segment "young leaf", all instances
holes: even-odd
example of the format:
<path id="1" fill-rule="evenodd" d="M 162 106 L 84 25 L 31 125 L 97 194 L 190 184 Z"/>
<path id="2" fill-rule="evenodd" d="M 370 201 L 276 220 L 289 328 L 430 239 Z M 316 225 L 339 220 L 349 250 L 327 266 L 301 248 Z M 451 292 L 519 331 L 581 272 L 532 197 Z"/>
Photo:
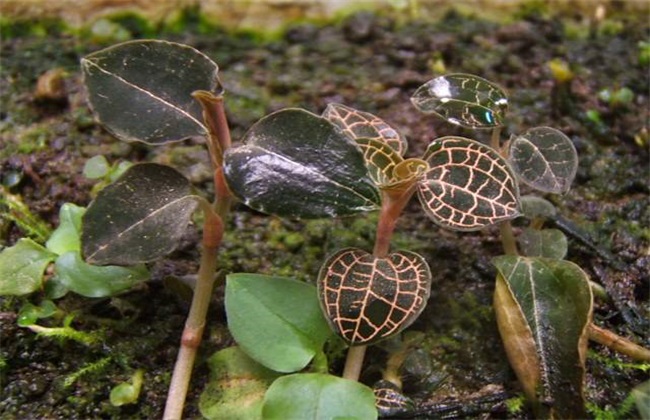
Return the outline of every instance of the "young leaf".
<path id="1" fill-rule="evenodd" d="M 565 193 L 569 190 L 577 171 L 578 163 L 578 158 L 576 150 L 570 139 L 560 131 L 549 127 L 535 127 L 520 135 L 514 136 L 510 143 L 509 150 L 509 159 L 516 173 L 523 182 L 540 191 L 554 193 Z"/>
<path id="2" fill-rule="evenodd" d="M 437 224 L 450 229 L 465 231 L 478 230 L 486 226 L 514 218 L 519 215 L 519 192 L 517 184 L 506 161 L 493 149 L 476 141 L 460 137 L 449 136 L 438 139 L 431 143 L 424 155 L 423 159 L 428 163 L 429 168 L 418 187 L 418 196 L 423 207 L 427 213 Z"/>
<path id="3" fill-rule="evenodd" d="M 82 58 L 81 64 L 91 106 L 102 124 L 117 137 L 126 141 L 139 141 L 151 144 L 161 144 L 194 136 L 205 136 L 208 131 L 202 122 L 202 112 L 200 106 L 191 96 L 192 92 L 199 90 L 214 91 L 217 87 L 218 66 L 205 55 L 186 45 L 157 40 L 139 40 L 122 43 L 99 51 Z"/>
<path id="4" fill-rule="evenodd" d="M 43 274 L 48 265 L 56 258 L 56 255 L 30 239 L 22 238 L 13 246 L 5 249 L 0 252 L 0 296 L 5 295 L 23 295 L 31 293 L 41 288 L 43 281 Z"/>
<path id="5" fill-rule="evenodd" d="M 262 406 L 265 392 L 269 386 L 279 375 L 278 373 L 266 368 L 249 357 L 238 347 L 231 347 L 222 350 L 211 356 L 208 361 L 208 366 L 210 370 L 210 379 L 200 397 L 199 408 L 202 415 L 208 419 L 262 419 Z"/>
<path id="6" fill-rule="evenodd" d="M 526 228 L 517 238 L 523 254 L 529 257 L 543 257 L 561 260 L 566 256 L 568 249 L 568 244 L 566 236 L 560 230 L 554 229 L 545 229 L 541 230 Z"/>
<path id="7" fill-rule="evenodd" d="M 394 168 L 403 161 L 402 157 L 389 146 L 385 143 L 374 139 L 365 138 L 355 139 L 363 154 L 370 178 L 374 181 L 376 185 L 380 188 L 393 184 L 398 181 L 393 174 Z"/>
<path id="8" fill-rule="evenodd" d="M 358 382 L 326 374 L 311 373 L 307 374 L 295 374 L 281 377 L 274 381 L 265 395 L 263 410 L 263 418 L 269 420 L 304 419 L 319 420 L 342 419 L 366 419 L 371 420 L 377 418 L 374 395 L 372 389 Z"/>
<path id="9" fill-rule="evenodd" d="M 367 112 L 357 110 L 341 104 L 333 103 L 329 103 L 322 115 L 322 116 L 332 122 L 337 126 L 347 135 L 352 139 L 368 138 L 374 140 L 384 143 L 391 147 L 399 156 L 404 156 L 408 146 L 405 138 L 397 131 L 391 127 L 385 122 L 374 115 Z"/>
<path id="10" fill-rule="evenodd" d="M 59 215 L 59 226 L 54 231 L 46 243 L 46 248 L 58 255 L 71 251 L 80 251 L 81 219 L 86 209 L 71 203 L 66 203 L 60 208 Z"/>
<path id="11" fill-rule="evenodd" d="M 399 332 L 410 325 L 419 315 L 426 305 L 430 291 L 432 277 L 428 264 L 420 255 L 406 251 L 398 251 L 384 258 L 378 258 L 360 249 L 348 248 L 331 255 L 323 265 L 318 276 L 318 294 L 323 312 L 325 313 L 332 329 L 345 340 L 352 345 L 368 344 L 386 338 Z"/>
<path id="12" fill-rule="evenodd" d="M 56 280 L 73 292 L 88 297 L 103 297 L 112 296 L 129 289 L 135 285 L 149 279 L 149 273 L 144 264 L 131 267 L 111 266 L 96 266 L 88 264 L 82 260 L 78 252 L 72 251 L 58 257 L 55 263 Z"/>
<path id="13" fill-rule="evenodd" d="M 317 353 L 322 351 L 322 347 L 327 338 L 331 336 L 331 332 L 320 310 L 315 289 L 312 285 L 292 279 L 251 274 L 234 274 L 227 276 L 225 296 L 225 305 L 229 329 L 240 347 L 252 358 L 263 365 L 278 372 L 295 372 L 305 367 Z"/>
<path id="14" fill-rule="evenodd" d="M 426 114 L 436 114 L 450 123 L 473 129 L 482 128 L 492 128 L 503 125 L 503 120 L 507 105 L 507 98 L 503 90 L 495 84 L 477 76 L 466 74 L 450 74 L 433 79 L 418 88 L 411 98 L 412 102 L 417 109 Z"/>
<path id="15" fill-rule="evenodd" d="M 567 261 L 542 258 L 531 258 L 515 256 L 500 256 L 493 261 L 499 273 L 498 282 L 502 280 L 500 296 L 505 298 L 495 302 L 498 325 L 511 363 L 524 387 L 529 399 L 550 410 L 549 417 L 566 418 L 586 418 L 583 390 L 588 333 L 588 327 L 591 322 L 593 300 L 587 276 L 578 266 Z M 512 329 L 513 325 L 525 325 L 525 328 Z M 530 343 L 534 343 L 532 350 Z"/>
<path id="16" fill-rule="evenodd" d="M 224 171 L 231 190 L 250 207 L 263 212 L 282 216 L 310 218 L 333 217 L 377 209 L 380 201 L 378 191 L 368 175 L 362 155 L 354 142 L 327 120 L 301 109 L 285 109 L 269 115 L 257 122 L 246 134 L 242 146 L 228 150 L 225 157 Z"/>
<path id="17" fill-rule="evenodd" d="M 521 210 L 523 215 L 530 219 L 537 218 L 548 219 L 553 217 L 557 214 L 557 210 L 553 204 L 544 198 L 532 195 L 526 195 L 521 197 L 520 198 Z"/>
<path id="18" fill-rule="evenodd" d="M 89 263 L 100 265 L 108 264 L 121 265 L 130 265 L 154 260 L 171 252 L 176 246 L 187 227 L 191 216 L 197 205 L 196 197 L 191 194 L 191 184 L 184 176 L 172 168 L 158 164 L 146 163 L 132 166 L 113 184 L 100 191 L 96 199 L 91 203 L 82 219 L 82 244 L 83 254 Z"/>

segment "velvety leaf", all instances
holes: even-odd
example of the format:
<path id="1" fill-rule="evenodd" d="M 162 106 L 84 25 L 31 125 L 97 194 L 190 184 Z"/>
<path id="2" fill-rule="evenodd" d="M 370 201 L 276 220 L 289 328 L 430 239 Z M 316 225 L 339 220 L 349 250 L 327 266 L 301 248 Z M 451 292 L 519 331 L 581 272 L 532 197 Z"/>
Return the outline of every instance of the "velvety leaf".
<path id="1" fill-rule="evenodd" d="M 309 284 L 288 278 L 248 274 L 232 274 L 227 277 L 225 297 L 225 306 L 230 331 L 241 348 L 252 358 L 263 365 L 278 372 L 295 372 L 305 367 L 317 353 L 321 352 L 325 341 L 331 336 L 331 332 L 320 310 L 315 287 Z"/>
<path id="2" fill-rule="evenodd" d="M 205 55 L 188 46 L 160 40 L 139 40 L 122 43 L 93 53 L 80 60 L 91 106 L 99 119 L 116 137 L 126 141 L 139 141 L 151 144 L 160 144 L 195 136 L 206 136 L 207 129 L 202 122 L 202 111 L 191 95 L 193 91 L 201 90 L 214 91 L 217 87 L 218 66 Z"/>
<path id="3" fill-rule="evenodd" d="M 149 277 L 149 272 L 143 264 L 132 267 L 110 266 L 94 266 L 84 262 L 78 252 L 72 251 L 58 257 L 55 263 L 55 270 L 56 280 L 75 293 L 88 297 L 105 297 L 114 295 L 127 290 L 139 283 L 146 281 Z"/>
<path id="4" fill-rule="evenodd" d="M 200 397 L 199 408 L 202 415 L 207 419 L 240 420 L 256 420 L 262 418 L 262 406 L 265 393 L 270 384 L 278 377 L 278 373 L 266 368 L 249 357 L 238 347 L 231 347 L 219 351 L 210 357 L 208 361 L 208 366 L 210 370 L 210 379 Z"/>
<path id="5" fill-rule="evenodd" d="M 328 119 L 341 129 L 344 133 L 354 140 L 363 138 L 367 138 L 384 143 L 391 147 L 399 156 L 404 156 L 408 146 L 406 140 L 401 134 L 375 115 L 340 104 L 330 102 L 323 113 L 323 117 Z"/>
<path id="6" fill-rule="evenodd" d="M 81 222 L 85 209 L 74 204 L 70 203 L 66 203 L 59 209 L 59 226 L 54 231 L 46 243 L 46 248 L 58 255 L 71 251 L 80 251 Z"/>
<path id="7" fill-rule="evenodd" d="M 333 330 L 351 345 L 367 344 L 386 338 L 399 332 L 410 325 L 419 315 L 426 305 L 430 291 L 432 277 L 428 264 L 420 255 L 406 251 L 399 251 L 391 254 L 384 258 L 378 258 L 360 249 L 348 248 L 335 253 L 326 260 L 318 275 L 318 294 L 322 308 Z"/>
<path id="8" fill-rule="evenodd" d="M 197 205 L 196 197 L 191 194 L 191 185 L 184 176 L 172 168 L 158 164 L 146 163 L 132 166 L 114 183 L 101 190 L 96 199 L 91 203 L 82 219 L 82 245 L 83 253 L 87 261 L 94 264 L 130 265 L 154 260 L 165 255 L 174 250 L 184 232 Z"/>
<path id="9" fill-rule="evenodd" d="M 256 123 L 245 135 L 242 146 L 231 149 L 226 153 L 224 171 L 230 187 L 234 194 L 251 207 L 262 212 L 283 216 L 310 218 L 333 217 L 377 209 L 380 201 L 379 194 L 367 171 L 363 157 L 355 143 L 327 120 L 301 109 L 285 109 L 269 115 Z"/>
<path id="10" fill-rule="evenodd" d="M 7 295 L 23 295 L 28 294 L 40 289 L 42 285 L 44 272 L 47 267 L 57 256 L 32 240 L 27 238 L 21 238 L 14 246 L 3 249 L 0 253 L 0 296 Z"/>
<path id="11" fill-rule="evenodd" d="M 506 289 L 500 293 L 508 293 L 515 304 L 496 312 L 501 334 L 512 365 L 522 383 L 532 383 L 531 379 L 526 377 L 528 370 L 516 370 L 519 365 L 528 364 L 537 357 L 539 362 L 538 382 L 531 391 L 531 386 L 525 387 L 528 398 L 541 403 L 540 408 L 550 410 L 546 415 L 559 418 L 586 418 L 583 391 L 588 332 L 591 321 L 593 301 L 587 275 L 576 265 L 567 261 L 543 258 L 533 258 L 514 256 L 503 256 L 493 259 Z M 513 329 L 502 329 L 502 325 L 510 323 L 509 319 L 525 319 L 526 331 L 521 331 L 522 336 L 513 336 Z M 532 338 L 535 344 L 535 352 L 519 344 Z M 507 317 L 502 316 L 507 309 Z"/>
<path id="12" fill-rule="evenodd" d="M 520 135 L 514 136 L 510 143 L 509 152 L 510 161 L 516 173 L 523 182 L 538 190 L 553 193 L 564 193 L 569 190 L 577 171 L 578 163 L 578 158 L 576 150 L 570 139 L 560 131 L 549 127 L 535 127 Z"/>
<path id="13" fill-rule="evenodd" d="M 410 398 L 406 397 L 396 385 L 391 382 L 384 380 L 379 380 L 373 387 L 376 400 L 376 407 L 381 418 L 402 418 L 413 417 L 413 412 L 415 408 L 415 404 Z"/>
<path id="14" fill-rule="evenodd" d="M 517 238 L 523 254 L 529 257 L 543 257 L 561 260 L 566 256 L 568 249 L 568 242 L 566 237 L 562 231 L 555 229 L 545 229 L 541 230 L 526 228 Z"/>
<path id="15" fill-rule="evenodd" d="M 476 141 L 460 137 L 449 136 L 438 139 L 431 143 L 423 158 L 430 166 L 418 188 L 418 195 L 424 209 L 434 222 L 444 227 L 456 230 L 467 231 L 478 230 L 484 227 L 517 217 L 519 213 L 519 192 L 517 184 L 507 162 L 493 149 Z"/>
<path id="16" fill-rule="evenodd" d="M 281 377 L 274 381 L 266 393 L 263 409 L 263 418 L 269 420 L 304 419 L 317 420 L 348 419 L 371 420 L 377 418 L 374 395 L 372 389 L 358 382 L 326 374 L 312 373 L 296 374 Z"/>
<path id="17" fill-rule="evenodd" d="M 459 73 L 441 76 L 431 80 L 418 88 L 411 98 L 412 102 L 417 109 L 426 114 L 436 114 L 450 123 L 470 128 L 491 128 L 503 125 L 503 120 L 507 105 L 507 98 L 503 90 L 495 84 L 477 76 Z"/>

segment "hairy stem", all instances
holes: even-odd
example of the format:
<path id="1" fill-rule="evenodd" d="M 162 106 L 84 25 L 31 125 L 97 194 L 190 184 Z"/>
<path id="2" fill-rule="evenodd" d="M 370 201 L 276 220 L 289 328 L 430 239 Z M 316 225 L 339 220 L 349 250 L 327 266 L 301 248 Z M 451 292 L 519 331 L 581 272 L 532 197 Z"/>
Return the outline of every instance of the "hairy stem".
<path id="1" fill-rule="evenodd" d="M 589 327 L 589 339 L 612 349 L 613 350 L 628 356 L 636 360 L 644 362 L 650 362 L 650 350 L 638 345 L 627 339 L 618 335 L 611 331 L 599 327 L 592 323 Z"/>

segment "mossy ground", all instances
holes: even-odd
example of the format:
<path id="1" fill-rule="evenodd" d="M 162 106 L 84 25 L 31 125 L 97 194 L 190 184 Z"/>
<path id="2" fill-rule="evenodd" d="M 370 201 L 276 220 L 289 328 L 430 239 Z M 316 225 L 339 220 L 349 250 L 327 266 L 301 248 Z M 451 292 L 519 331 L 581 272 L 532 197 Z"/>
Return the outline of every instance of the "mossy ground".
<path id="1" fill-rule="evenodd" d="M 235 140 L 259 117 L 283 107 L 302 107 L 320 113 L 329 102 L 339 102 L 377 114 L 408 136 L 411 156 L 418 156 L 436 136 L 451 134 L 474 135 L 418 113 L 408 101 L 415 88 L 441 71 L 474 73 L 503 85 L 510 94 L 510 113 L 504 136 L 543 124 L 563 130 L 575 143 L 581 158 L 575 187 L 567 196 L 552 198 L 567 218 L 621 262 L 622 268 L 573 237 L 568 257 L 606 288 L 613 299 L 596 303 L 595 322 L 648 345 L 650 211 L 648 207 L 648 59 L 644 54 L 649 34 L 647 22 L 623 16 L 599 25 L 554 17 L 532 8 L 511 23 L 501 24 L 451 12 L 439 22 L 398 22 L 389 16 L 360 13 L 330 24 L 295 23 L 273 39 L 226 31 L 197 18 L 175 28 L 157 29 L 135 19 L 119 19 L 114 33 L 71 32 L 57 22 L 4 26 L 0 74 L 0 167 L 4 188 L 21 197 L 35 215 L 55 226 L 59 207 L 65 202 L 88 205 L 93 183 L 80 175 L 85 161 L 99 153 L 113 160 L 154 161 L 172 164 L 189 176 L 196 185 L 210 192 L 208 159 L 195 142 L 157 148 L 117 142 L 93 121 L 84 101 L 78 66 L 80 57 L 126 36 L 155 36 L 193 45 L 218 62 L 227 92 L 229 118 Z M 85 299 L 69 295 L 56 303 L 65 313 L 77 313 L 73 327 L 103 334 L 101 344 L 88 346 L 44 338 L 16 325 L 16 313 L 25 299 L 3 297 L 0 317 L 1 418 L 160 418 L 188 304 L 163 286 L 163 279 L 196 273 L 198 235 L 190 230 L 180 248 L 167 259 L 152 265 L 153 279 L 141 288 L 111 299 Z M 428 220 L 414 201 L 399 222 L 393 246 L 419 252 L 430 262 L 435 282 L 427 309 L 411 329 L 425 334 L 420 346 L 429 358 L 429 380 L 411 382 L 406 388 L 422 405 L 441 416 L 445 405 L 457 416 L 527 417 L 530 413 L 507 414 L 506 401 L 520 391 L 504 356 L 491 308 L 495 272 L 489 260 L 501 252 L 496 229 L 464 235 L 441 230 Z M 237 205 L 219 258 L 223 270 L 285 275 L 312 282 L 325 255 L 344 245 L 372 249 L 375 215 L 340 220 L 286 221 L 261 215 Z M 588 359 L 587 399 L 600 408 L 617 407 L 644 378 L 642 371 L 612 362 L 625 359 L 597 345 L 590 346 L 599 355 Z M 216 291 L 185 414 L 198 417 L 197 400 L 207 378 L 205 359 L 216 350 L 233 344 L 224 323 L 222 290 Z M 107 402 L 110 389 L 140 368 L 146 372 L 139 403 L 118 408 Z M 601 90 L 627 87 L 634 93 L 631 102 L 612 104 L 598 98 Z M 558 85 L 547 65 L 555 58 L 567 63 L 574 77 L 567 85 Z M 26 233 L 14 223 L 0 222 L 0 243 L 10 245 Z M 387 356 L 377 347 L 369 352 L 365 377 L 372 379 Z M 62 69 L 47 91 L 37 91 L 38 78 L 51 69 Z"/>

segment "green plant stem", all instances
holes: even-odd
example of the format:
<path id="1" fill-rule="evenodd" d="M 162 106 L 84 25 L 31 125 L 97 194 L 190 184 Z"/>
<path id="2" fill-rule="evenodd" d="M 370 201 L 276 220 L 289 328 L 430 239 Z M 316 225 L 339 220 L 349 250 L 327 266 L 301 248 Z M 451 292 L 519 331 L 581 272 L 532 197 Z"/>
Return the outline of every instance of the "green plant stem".
<path id="1" fill-rule="evenodd" d="M 358 381 L 361 371 L 367 347 L 366 345 L 356 346 L 350 347 L 347 354 L 346 361 L 343 374 L 343 378 L 348 379 L 355 381 Z"/>
<path id="2" fill-rule="evenodd" d="M 640 346 L 627 339 L 616 334 L 611 331 L 601 328 L 592 323 L 589 327 L 589 339 L 612 349 L 618 352 L 626 355 L 636 360 L 646 362 L 650 362 L 650 350 Z"/>

